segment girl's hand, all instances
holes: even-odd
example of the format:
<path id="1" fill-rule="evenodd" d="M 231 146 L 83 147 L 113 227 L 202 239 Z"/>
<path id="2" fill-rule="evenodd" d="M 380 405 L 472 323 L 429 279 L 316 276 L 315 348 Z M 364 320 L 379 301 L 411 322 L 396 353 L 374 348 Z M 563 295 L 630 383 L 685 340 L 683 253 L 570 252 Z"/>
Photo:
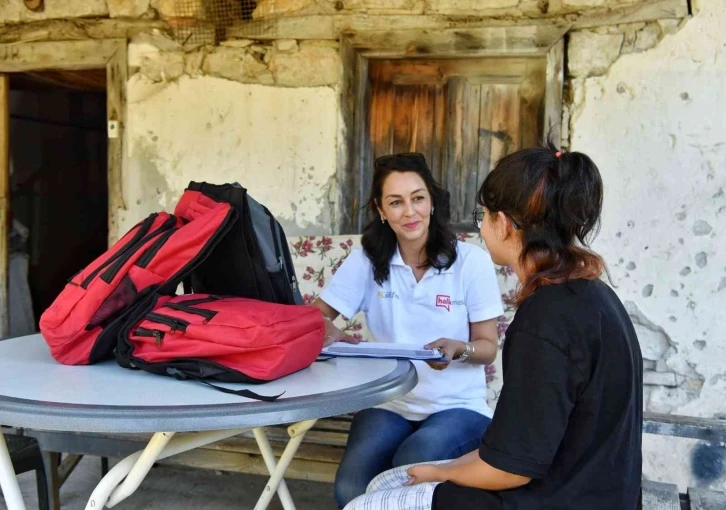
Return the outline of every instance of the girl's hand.
<path id="1" fill-rule="evenodd" d="M 357 344 L 361 341 L 354 337 L 349 335 L 334 325 L 332 321 L 325 320 L 325 334 L 324 347 L 327 347 L 333 343 L 340 341 L 349 343 L 353 344 Z"/>
<path id="2" fill-rule="evenodd" d="M 462 341 L 444 338 L 441 338 L 424 346 L 425 349 L 432 349 L 436 348 L 440 349 L 446 358 L 446 362 L 432 361 L 425 362 L 433 369 L 438 370 L 442 370 L 448 367 L 449 364 L 453 358 L 463 353 L 466 347 L 466 343 Z"/>
<path id="3" fill-rule="evenodd" d="M 413 466 L 406 471 L 410 478 L 404 485 L 409 486 L 415 485 L 420 483 L 435 482 L 441 482 L 445 481 L 440 468 L 439 465 L 425 464 Z"/>

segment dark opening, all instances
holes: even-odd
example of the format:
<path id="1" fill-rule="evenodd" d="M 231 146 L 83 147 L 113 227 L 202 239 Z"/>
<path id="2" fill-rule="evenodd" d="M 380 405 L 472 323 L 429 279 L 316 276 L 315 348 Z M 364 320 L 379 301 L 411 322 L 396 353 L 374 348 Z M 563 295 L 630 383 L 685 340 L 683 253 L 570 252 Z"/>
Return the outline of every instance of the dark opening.
<path id="1" fill-rule="evenodd" d="M 107 139 L 106 124 L 106 70 L 90 71 L 50 71 L 12 74 L 10 80 L 10 166 L 11 212 L 8 279 L 9 297 L 10 337 L 36 332 L 40 316 L 62 290 L 70 277 L 106 250 L 108 233 Z"/>

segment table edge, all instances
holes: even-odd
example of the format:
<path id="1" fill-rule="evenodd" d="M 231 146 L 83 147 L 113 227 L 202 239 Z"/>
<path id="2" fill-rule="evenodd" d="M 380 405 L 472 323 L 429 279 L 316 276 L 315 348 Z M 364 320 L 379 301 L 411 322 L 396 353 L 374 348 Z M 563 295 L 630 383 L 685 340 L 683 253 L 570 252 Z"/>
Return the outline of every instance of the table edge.
<path id="1" fill-rule="evenodd" d="M 141 433 L 164 431 L 182 432 L 254 427 L 316 419 L 344 414 L 375 406 L 395 399 L 407 393 L 416 385 L 418 380 L 415 367 L 409 360 L 397 360 L 396 368 L 385 376 L 356 387 L 280 400 L 272 403 L 254 402 L 181 406 L 110 406 L 45 402 L 0 395 L 0 424 L 9 426 L 42 430 L 77 432 Z M 181 381 L 180 385 L 194 382 Z"/>

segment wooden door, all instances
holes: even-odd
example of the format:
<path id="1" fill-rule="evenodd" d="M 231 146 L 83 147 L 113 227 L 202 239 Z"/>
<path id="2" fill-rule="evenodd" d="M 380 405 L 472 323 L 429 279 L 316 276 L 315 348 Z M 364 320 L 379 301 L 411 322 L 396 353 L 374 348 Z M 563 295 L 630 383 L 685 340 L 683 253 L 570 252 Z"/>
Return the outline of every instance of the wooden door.
<path id="1" fill-rule="evenodd" d="M 378 156 L 400 152 L 420 152 L 424 154 L 436 178 L 451 194 L 452 221 L 457 231 L 472 231 L 471 211 L 475 208 L 475 193 L 488 173 L 500 158 L 520 148 L 537 145 L 543 134 L 543 103 L 545 88 L 546 58 L 429 59 L 423 60 L 370 60 L 369 68 L 370 103 L 368 113 L 368 132 L 361 183 L 361 193 L 368 194 L 372 175 L 372 160 Z"/>

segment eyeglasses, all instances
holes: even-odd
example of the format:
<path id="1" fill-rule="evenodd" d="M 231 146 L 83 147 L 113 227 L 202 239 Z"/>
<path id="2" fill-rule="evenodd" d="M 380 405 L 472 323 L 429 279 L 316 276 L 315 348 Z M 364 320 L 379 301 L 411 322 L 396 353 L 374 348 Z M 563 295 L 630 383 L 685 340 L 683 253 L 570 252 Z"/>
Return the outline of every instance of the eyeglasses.
<path id="1" fill-rule="evenodd" d="M 410 152 L 408 153 L 401 153 L 382 156 L 375 159 L 374 164 L 374 169 L 387 168 L 401 170 L 405 170 L 423 167 L 428 168 L 424 155 L 416 152 Z"/>
<path id="2" fill-rule="evenodd" d="M 472 212 L 473 220 L 474 224 L 477 229 L 481 229 L 485 212 L 483 209 L 475 208 Z M 520 230 L 520 226 L 514 219 L 510 214 L 504 213 L 509 218 L 513 225 L 516 230 Z"/>

